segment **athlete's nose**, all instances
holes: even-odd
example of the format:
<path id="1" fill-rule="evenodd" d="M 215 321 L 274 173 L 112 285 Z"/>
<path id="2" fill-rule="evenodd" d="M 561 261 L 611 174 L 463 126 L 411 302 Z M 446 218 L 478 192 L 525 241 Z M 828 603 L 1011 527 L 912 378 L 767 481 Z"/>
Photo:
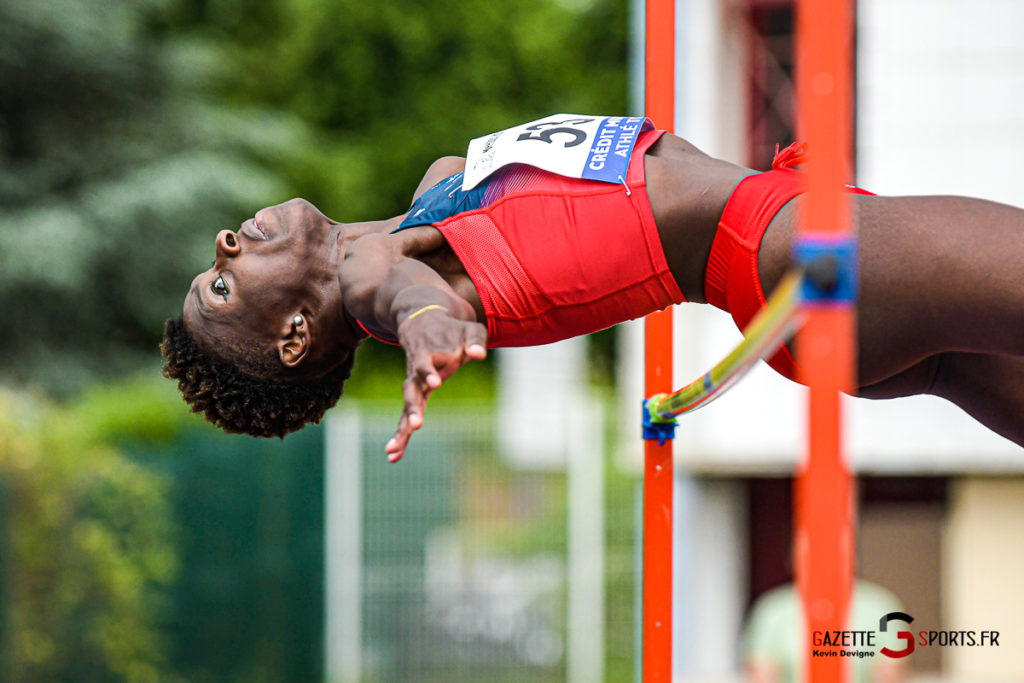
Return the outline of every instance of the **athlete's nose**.
<path id="1" fill-rule="evenodd" d="M 217 258 L 226 258 L 236 256 L 240 251 L 240 246 L 239 241 L 235 233 L 229 230 L 222 230 L 217 235 L 215 241 L 215 249 Z"/>

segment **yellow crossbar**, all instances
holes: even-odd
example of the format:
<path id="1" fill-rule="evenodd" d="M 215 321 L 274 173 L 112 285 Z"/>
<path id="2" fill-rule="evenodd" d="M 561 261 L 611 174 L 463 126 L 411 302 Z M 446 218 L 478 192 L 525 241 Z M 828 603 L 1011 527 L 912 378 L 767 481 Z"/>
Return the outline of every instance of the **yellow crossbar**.
<path id="1" fill-rule="evenodd" d="M 767 304 L 744 330 L 744 339 L 722 360 L 709 371 L 684 387 L 670 394 L 656 394 L 647 401 L 652 422 L 671 422 L 676 416 L 693 411 L 706 405 L 723 394 L 744 375 L 757 361 L 770 355 L 800 327 L 803 319 L 800 294 L 803 275 L 800 270 L 792 270 L 783 277 Z"/>

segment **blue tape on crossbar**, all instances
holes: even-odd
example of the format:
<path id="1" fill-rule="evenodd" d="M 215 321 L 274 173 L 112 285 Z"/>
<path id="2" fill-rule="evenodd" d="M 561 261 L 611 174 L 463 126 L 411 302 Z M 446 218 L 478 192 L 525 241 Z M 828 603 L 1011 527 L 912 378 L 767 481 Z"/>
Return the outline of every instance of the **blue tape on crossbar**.
<path id="1" fill-rule="evenodd" d="M 800 237 L 794 248 L 794 255 L 805 274 L 801 289 L 802 300 L 810 305 L 821 304 L 850 304 L 857 300 L 858 277 L 857 242 L 855 237 L 816 237 Z"/>
<path id="2" fill-rule="evenodd" d="M 675 439 L 675 429 L 678 423 L 674 418 L 670 421 L 663 422 L 659 421 L 657 422 L 653 421 L 649 408 L 648 399 L 644 399 L 642 403 L 642 427 L 644 440 L 652 440 L 657 439 L 660 445 L 664 444 L 666 440 Z"/>

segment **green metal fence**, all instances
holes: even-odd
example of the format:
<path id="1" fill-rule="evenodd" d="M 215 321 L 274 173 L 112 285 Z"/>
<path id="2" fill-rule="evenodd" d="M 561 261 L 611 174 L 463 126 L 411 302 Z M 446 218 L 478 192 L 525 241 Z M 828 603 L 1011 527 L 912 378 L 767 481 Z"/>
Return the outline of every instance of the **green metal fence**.
<path id="1" fill-rule="evenodd" d="M 402 463 L 393 466 L 383 459 L 381 446 L 394 428 L 394 416 L 366 414 L 362 431 L 364 560 L 363 566 L 365 681 L 565 681 L 566 521 L 565 472 L 518 472 L 503 462 L 494 439 L 494 414 L 467 410 L 434 414 Z"/>
<path id="2" fill-rule="evenodd" d="M 572 672 L 590 671 L 587 681 L 631 669 L 632 538 L 619 538 L 632 527 L 631 479 L 610 493 L 607 536 L 594 518 L 605 518 L 602 446 L 585 443 L 583 470 L 567 465 L 543 471 L 515 469 L 501 453 L 493 412 L 474 408 L 435 410 L 401 463 L 389 464 L 382 448 L 395 426 L 395 405 L 361 407 L 354 440 L 343 456 L 325 451 L 331 427 L 311 427 L 280 442 L 229 436 L 201 428 L 163 445 L 122 444 L 119 449 L 144 468 L 163 474 L 173 513 L 180 569 L 162 604 L 153 607 L 165 648 L 167 680 L 191 682 L 273 682 L 540 681 L 583 680 Z M 328 592 L 331 529 L 339 527 L 353 540 L 339 557 L 352 589 L 338 611 Z M 3 489 L 0 485 L 0 615 L 5 613 L 4 541 L 7 534 Z M 592 496 L 580 504 L 580 471 Z M 331 621 L 348 618 L 343 630 L 329 631 Z M 604 619 L 605 603 L 617 613 Z M 0 618 L 0 646 L 7 624 Z"/>
<path id="3" fill-rule="evenodd" d="M 323 523 L 323 430 L 313 427 L 279 441 L 226 436 L 203 429 L 161 449 L 127 447 L 136 459 L 170 475 L 172 500 L 182 535 L 182 571 L 172 597 L 171 616 L 164 629 L 170 641 L 172 667 L 189 681 L 240 681 L 309 682 L 322 677 Z"/>

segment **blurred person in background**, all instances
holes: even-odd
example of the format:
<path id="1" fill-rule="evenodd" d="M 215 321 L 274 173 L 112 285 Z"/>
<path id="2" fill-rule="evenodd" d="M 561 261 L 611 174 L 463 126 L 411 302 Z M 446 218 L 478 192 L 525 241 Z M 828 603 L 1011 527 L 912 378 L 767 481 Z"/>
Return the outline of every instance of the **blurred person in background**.
<path id="1" fill-rule="evenodd" d="M 765 592 L 753 604 L 743 636 L 742 652 L 746 679 L 749 683 L 796 683 L 800 681 L 808 647 L 814 647 L 812 639 L 805 631 L 801 600 L 794 584 L 788 583 Z M 875 632 L 875 647 L 820 648 L 838 654 L 838 650 L 873 651 L 874 656 L 844 658 L 852 668 L 851 683 L 898 683 L 906 679 L 906 669 L 903 660 L 890 658 L 879 653 L 879 648 L 888 646 L 896 650 L 903 649 L 892 630 L 886 633 L 877 632 L 879 620 L 883 615 L 902 610 L 898 598 L 887 589 L 868 581 L 858 580 L 854 583 L 849 630 Z"/>

